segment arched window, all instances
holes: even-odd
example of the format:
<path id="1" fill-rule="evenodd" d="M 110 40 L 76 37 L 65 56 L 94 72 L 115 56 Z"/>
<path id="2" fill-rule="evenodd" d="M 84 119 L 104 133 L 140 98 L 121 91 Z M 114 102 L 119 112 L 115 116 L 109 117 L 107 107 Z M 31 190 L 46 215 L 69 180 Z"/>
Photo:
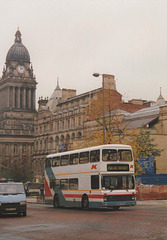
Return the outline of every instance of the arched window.
<path id="1" fill-rule="evenodd" d="M 64 129 L 64 121 L 62 121 L 62 129 Z"/>
<path id="2" fill-rule="evenodd" d="M 81 126 L 81 117 L 79 117 L 78 122 L 78 126 Z"/>
<path id="3" fill-rule="evenodd" d="M 64 144 L 64 135 L 61 135 L 61 140 L 60 138 L 61 144 Z"/>
<path id="4" fill-rule="evenodd" d="M 82 137 L 82 133 L 80 132 L 78 132 L 78 138 L 81 138 Z"/>
<path id="5" fill-rule="evenodd" d="M 38 141 L 36 141 L 35 147 L 36 149 L 34 150 L 38 151 Z"/>
<path id="6" fill-rule="evenodd" d="M 72 133 L 72 134 L 71 138 L 74 139 L 75 137 L 75 133 Z"/>
<path id="7" fill-rule="evenodd" d="M 73 118 L 73 127 L 75 127 L 75 118 Z"/>
<path id="8" fill-rule="evenodd" d="M 70 120 L 69 118 L 67 122 L 68 128 L 69 130 L 70 127 Z"/>
<path id="9" fill-rule="evenodd" d="M 40 150 L 42 150 L 42 140 L 40 140 Z"/>
<path id="10" fill-rule="evenodd" d="M 27 152 L 27 148 L 26 144 L 23 144 L 22 147 L 22 153 L 24 156 Z"/>
<path id="11" fill-rule="evenodd" d="M 68 144 L 70 141 L 70 135 L 68 133 L 66 136 L 66 143 Z"/>
<path id="12" fill-rule="evenodd" d="M 5 153 L 7 156 L 10 152 L 9 144 L 6 144 L 5 147 Z"/>
<path id="13" fill-rule="evenodd" d="M 51 123 L 50 126 L 50 130 L 52 133 L 53 129 L 53 123 Z"/>
<path id="14" fill-rule="evenodd" d="M 56 145 L 59 145 L 59 138 L 60 137 L 56 136 Z"/>
<path id="15" fill-rule="evenodd" d="M 46 151 L 48 147 L 47 144 L 48 146 L 47 139 L 45 139 L 44 142 L 44 150 Z"/>
<path id="16" fill-rule="evenodd" d="M 53 138 L 51 136 L 50 141 L 50 150 L 54 149 L 53 148 Z"/>
<path id="17" fill-rule="evenodd" d="M 15 144 L 14 147 L 14 154 L 15 156 L 18 155 L 18 144 Z"/>

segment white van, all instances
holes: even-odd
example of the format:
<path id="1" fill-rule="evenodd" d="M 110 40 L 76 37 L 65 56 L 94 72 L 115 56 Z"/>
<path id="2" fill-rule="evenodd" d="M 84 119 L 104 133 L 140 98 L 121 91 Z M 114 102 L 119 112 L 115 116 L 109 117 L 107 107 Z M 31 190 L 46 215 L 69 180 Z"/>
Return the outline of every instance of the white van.
<path id="1" fill-rule="evenodd" d="M 0 180 L 0 216 L 2 216 L 2 214 L 15 213 L 16 213 L 20 216 L 22 214 L 24 215 L 22 216 L 26 216 L 27 207 L 26 196 L 24 187 L 23 183 L 19 182 L 14 182 L 6 180 Z"/>

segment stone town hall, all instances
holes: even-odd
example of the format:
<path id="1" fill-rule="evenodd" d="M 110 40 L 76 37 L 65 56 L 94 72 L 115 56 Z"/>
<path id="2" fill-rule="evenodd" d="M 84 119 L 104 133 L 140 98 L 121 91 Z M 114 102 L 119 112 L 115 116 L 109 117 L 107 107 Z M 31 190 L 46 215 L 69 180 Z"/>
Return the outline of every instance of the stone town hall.
<path id="1" fill-rule="evenodd" d="M 30 56 L 28 51 L 22 43 L 21 33 L 17 29 L 15 37 L 14 43 L 9 50 L 6 56 L 6 61 L 0 81 L 0 169 L 4 172 L 10 165 L 11 171 L 16 171 L 20 166 L 24 164 L 24 169 L 31 169 L 32 162 L 32 158 L 34 139 L 34 114 L 36 113 L 35 106 L 36 81 L 33 73 L 33 69 L 30 60 Z"/>

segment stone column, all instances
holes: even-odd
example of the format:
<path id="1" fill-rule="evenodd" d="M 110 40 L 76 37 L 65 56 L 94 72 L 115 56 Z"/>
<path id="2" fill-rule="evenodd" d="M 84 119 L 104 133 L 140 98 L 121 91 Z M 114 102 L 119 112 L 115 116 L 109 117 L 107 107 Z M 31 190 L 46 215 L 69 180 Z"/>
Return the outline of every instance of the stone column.
<path id="1" fill-rule="evenodd" d="M 29 100 L 28 92 L 28 88 L 26 88 L 26 103 L 25 106 L 27 110 L 28 108 L 28 98 Z"/>
<path id="2" fill-rule="evenodd" d="M 31 89 L 28 90 L 29 99 L 28 104 L 28 108 L 31 109 L 31 96 L 32 98 L 31 93 Z"/>
<path id="3" fill-rule="evenodd" d="M 2 89 L 2 110 L 4 107 L 4 89 Z"/>
<path id="4" fill-rule="evenodd" d="M 31 98 L 31 109 L 35 109 L 35 90 L 33 89 L 31 89 L 31 95 L 32 93 Z"/>
<path id="5" fill-rule="evenodd" d="M 12 98 L 13 96 L 12 107 L 15 108 L 15 87 L 13 87 L 13 94 Z"/>
<path id="6" fill-rule="evenodd" d="M 17 95 L 17 108 L 20 108 L 20 88 L 18 86 Z"/>
<path id="7" fill-rule="evenodd" d="M 7 87 L 7 108 L 11 107 L 10 106 L 10 87 Z"/>
<path id="8" fill-rule="evenodd" d="M 36 104 L 36 89 L 33 89 L 33 109 L 35 109 L 35 104 L 36 106 L 35 102 Z"/>
<path id="9" fill-rule="evenodd" d="M 23 109 L 27 108 L 26 107 L 26 88 L 24 88 L 23 91 Z"/>
<path id="10" fill-rule="evenodd" d="M 2 101 L 0 101 L 0 109 L 2 109 Z M 1 92 L 0 90 L 0 95 L 2 95 Z"/>
<path id="11" fill-rule="evenodd" d="M 13 88 L 11 87 L 9 87 L 9 107 L 12 108 L 12 100 L 13 92 Z"/>

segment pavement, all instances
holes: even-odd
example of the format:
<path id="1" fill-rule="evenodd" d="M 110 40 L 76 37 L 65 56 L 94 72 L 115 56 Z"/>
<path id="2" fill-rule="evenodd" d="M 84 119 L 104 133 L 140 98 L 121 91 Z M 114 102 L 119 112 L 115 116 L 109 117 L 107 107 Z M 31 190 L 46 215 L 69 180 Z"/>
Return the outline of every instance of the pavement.
<path id="1" fill-rule="evenodd" d="M 41 203 L 39 204 L 44 203 L 43 199 L 39 196 L 27 196 L 27 202 L 30 203 Z"/>
<path id="2" fill-rule="evenodd" d="M 161 205 L 166 205 L 167 207 L 167 199 L 163 199 L 165 200 L 149 200 L 137 201 L 137 205 L 143 205 L 147 206 L 150 205 L 148 206 Z"/>

